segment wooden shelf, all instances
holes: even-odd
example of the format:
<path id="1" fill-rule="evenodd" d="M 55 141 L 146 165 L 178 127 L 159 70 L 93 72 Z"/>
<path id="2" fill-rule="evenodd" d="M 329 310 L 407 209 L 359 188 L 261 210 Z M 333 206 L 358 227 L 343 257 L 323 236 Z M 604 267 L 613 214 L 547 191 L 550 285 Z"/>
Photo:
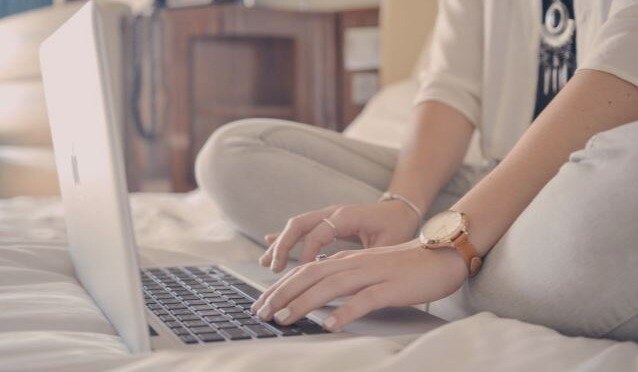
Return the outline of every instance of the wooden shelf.
<path id="1" fill-rule="evenodd" d="M 196 187 L 193 171 L 195 157 L 209 136 L 222 125 L 240 119 L 257 117 L 286 119 L 340 131 L 352 120 L 363 106 L 354 106 L 347 101 L 351 95 L 351 75 L 343 69 L 342 57 L 343 34 L 347 27 L 377 24 L 378 10 L 360 10 L 349 12 L 300 12 L 262 8 L 250 8 L 236 4 L 221 5 L 161 10 L 154 26 L 154 44 L 158 46 L 155 55 L 149 56 L 155 66 L 152 81 L 158 93 L 150 106 L 160 122 L 156 126 L 162 130 L 156 139 L 143 140 L 131 130 L 127 140 L 129 172 L 133 191 L 143 189 L 143 178 L 155 180 L 170 179 L 170 191 L 188 191 Z"/>
<path id="2" fill-rule="evenodd" d="M 180 140 L 167 143 L 170 156 L 170 175 L 175 191 L 186 191 L 194 188 L 193 165 L 195 157 L 207 137 L 221 125 L 234 120 L 250 117 L 268 117 L 289 119 L 330 128 L 338 128 L 337 104 L 334 97 L 336 89 L 336 46 L 335 13 L 303 13 L 262 8 L 248 8 L 241 5 L 220 5 L 196 8 L 166 9 L 160 15 L 164 45 L 162 60 L 164 74 L 166 126 L 171 136 Z"/>

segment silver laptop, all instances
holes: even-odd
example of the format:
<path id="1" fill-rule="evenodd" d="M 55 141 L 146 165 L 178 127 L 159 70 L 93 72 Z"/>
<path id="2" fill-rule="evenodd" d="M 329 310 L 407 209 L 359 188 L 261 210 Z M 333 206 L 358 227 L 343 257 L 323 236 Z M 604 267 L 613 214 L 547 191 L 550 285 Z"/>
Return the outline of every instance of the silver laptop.
<path id="1" fill-rule="evenodd" d="M 185 262 L 175 262 L 172 267 L 140 267 L 133 229 L 126 186 L 122 145 L 122 86 L 118 79 L 121 73 L 119 21 L 128 14 L 121 6 L 99 1 L 90 1 L 41 45 L 41 64 L 60 185 L 65 211 L 70 252 L 78 279 L 117 331 L 132 352 L 144 352 L 155 349 L 189 347 L 216 347 L 242 342 L 293 342 L 303 338 L 337 338 L 359 336 L 381 336 L 407 340 L 443 324 L 441 320 L 412 307 L 381 310 L 373 313 L 345 328 L 343 332 L 332 334 L 324 331 L 319 324 L 333 308 L 329 306 L 315 311 L 292 326 L 283 327 L 271 322 L 262 322 L 250 313 L 249 308 L 259 294 L 278 278 L 255 262 L 218 266 L 205 262 L 183 266 Z"/>

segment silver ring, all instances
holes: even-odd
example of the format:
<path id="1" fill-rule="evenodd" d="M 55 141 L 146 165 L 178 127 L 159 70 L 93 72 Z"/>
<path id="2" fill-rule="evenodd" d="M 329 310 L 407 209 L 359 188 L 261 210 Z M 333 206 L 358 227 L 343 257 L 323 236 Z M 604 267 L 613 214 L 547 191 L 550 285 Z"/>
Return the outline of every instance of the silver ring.
<path id="1" fill-rule="evenodd" d="M 327 254 L 319 254 L 315 256 L 315 261 L 321 261 L 329 257 L 328 256 Z"/>
<path id="2" fill-rule="evenodd" d="M 333 241 L 334 243 L 337 239 L 337 229 L 335 225 L 329 220 L 326 218 L 322 219 L 323 220 L 321 221 L 325 223 L 332 229 L 333 233 Z"/>

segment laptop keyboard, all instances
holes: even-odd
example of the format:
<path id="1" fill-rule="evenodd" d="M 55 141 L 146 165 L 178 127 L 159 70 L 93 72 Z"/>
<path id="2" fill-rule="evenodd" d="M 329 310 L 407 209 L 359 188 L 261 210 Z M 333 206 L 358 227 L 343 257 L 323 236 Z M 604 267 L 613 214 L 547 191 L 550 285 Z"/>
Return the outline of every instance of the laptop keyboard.
<path id="1" fill-rule="evenodd" d="M 261 292 L 215 266 L 203 267 L 174 267 L 142 270 L 141 274 L 146 307 L 158 317 L 184 343 L 191 344 L 291 336 L 326 333 L 324 329 L 309 319 L 305 318 L 289 326 L 281 326 L 273 322 L 263 322 L 250 313 L 250 308 Z"/>

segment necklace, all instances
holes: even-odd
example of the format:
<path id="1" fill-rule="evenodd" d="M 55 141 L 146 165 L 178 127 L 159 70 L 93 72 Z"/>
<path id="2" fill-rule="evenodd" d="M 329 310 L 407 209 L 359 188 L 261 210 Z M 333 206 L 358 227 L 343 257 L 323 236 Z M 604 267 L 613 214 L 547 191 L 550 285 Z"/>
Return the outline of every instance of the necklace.
<path id="1" fill-rule="evenodd" d="M 570 19 L 569 8 L 560 0 L 553 0 L 552 4 L 546 10 L 543 24 L 541 28 L 541 38 L 540 61 L 543 72 L 543 91 L 544 95 L 557 93 L 567 82 L 569 78 L 570 72 L 574 70 L 573 51 L 574 36 L 576 27 L 574 19 Z"/>

